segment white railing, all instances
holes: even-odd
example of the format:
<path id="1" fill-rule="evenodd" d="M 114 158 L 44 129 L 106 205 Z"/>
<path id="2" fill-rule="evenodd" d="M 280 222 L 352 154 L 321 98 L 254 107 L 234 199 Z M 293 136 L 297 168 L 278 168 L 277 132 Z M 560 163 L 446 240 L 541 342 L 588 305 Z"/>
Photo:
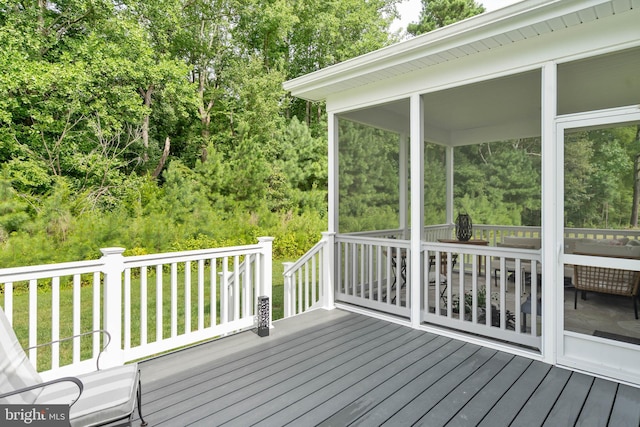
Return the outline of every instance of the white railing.
<path id="1" fill-rule="evenodd" d="M 540 317 L 542 294 L 540 279 L 542 269 L 541 250 L 497 247 L 507 236 L 537 238 L 541 235 L 541 227 L 474 225 L 472 239 L 484 241 L 484 247 L 456 242 L 438 242 L 455 239 L 455 226 L 450 223 L 424 227 L 425 240 L 422 246 L 423 264 L 421 298 L 421 321 L 539 349 L 541 345 Z M 409 318 L 411 303 L 411 290 L 410 241 L 402 239 L 410 230 L 394 229 L 336 235 L 330 244 L 325 238 L 296 263 L 287 263 L 285 269 L 285 317 L 332 303 L 331 297 L 319 297 L 323 293 L 334 292 L 335 301 Z M 640 230 L 613 230 L 565 228 L 565 236 L 595 239 L 640 238 Z M 333 255 L 326 255 L 332 246 L 334 250 Z"/>
<path id="2" fill-rule="evenodd" d="M 328 279 L 329 265 L 332 252 L 330 249 L 333 244 L 333 233 L 323 233 L 323 238 L 297 261 L 284 263 L 284 314 L 285 318 L 319 307 L 327 307 L 334 302 L 328 301 L 329 295 L 328 284 L 332 282 Z"/>
<path id="3" fill-rule="evenodd" d="M 422 321 L 523 345 L 539 349 L 541 344 L 540 331 L 535 313 L 539 313 L 542 295 L 538 276 L 541 271 L 541 256 L 539 250 L 532 250 L 469 245 L 454 243 L 424 243 L 422 247 L 423 253 L 424 277 L 429 279 L 423 281 Z"/>
<path id="4" fill-rule="evenodd" d="M 636 240 L 640 239 L 640 230 L 637 229 L 633 230 L 623 230 L 601 229 L 570 228 L 569 228 L 565 228 L 564 237 L 567 238 L 577 238 L 600 239 L 616 239 L 627 238 Z"/>
<path id="5" fill-rule="evenodd" d="M 507 236 L 537 238 L 541 237 L 541 228 L 538 226 L 504 226 L 496 225 L 474 224 L 472 239 L 483 240 L 489 241 L 491 246 L 495 246 Z M 570 238 L 611 239 L 617 239 L 626 238 L 640 240 L 640 229 L 601 229 L 579 228 L 565 228 L 563 237 Z M 441 239 L 455 239 L 455 225 L 450 224 L 424 226 L 424 241 L 429 242 L 436 242 Z M 350 236 L 365 237 L 377 237 L 384 238 L 403 239 L 403 235 L 408 235 L 410 230 L 393 229 L 389 230 L 373 231 L 351 233 L 345 234 Z"/>
<path id="6" fill-rule="evenodd" d="M 103 248 L 103 256 L 100 260 L 16 268 L 0 269 L 0 289 L 4 295 L 3 307 L 17 334 L 28 347 L 96 329 L 106 329 L 113 339 L 101 359 L 101 366 L 116 365 L 254 326 L 257 297 L 267 296 L 271 305 L 272 237 L 263 237 L 254 245 L 128 257 L 124 257 L 122 248 Z M 92 338 L 75 339 L 67 345 L 53 344 L 50 351 L 30 349 L 28 353 L 33 364 L 39 368 L 45 378 L 93 370 L 101 342 L 98 334 Z M 50 360 L 49 364 L 38 363 L 39 358 Z M 48 292 L 39 292 L 39 288 L 46 288 Z"/>
<path id="7" fill-rule="evenodd" d="M 336 236 L 336 276 L 335 297 L 337 301 L 349 303 L 405 317 L 409 316 L 410 304 L 410 246 L 407 240 L 354 236 L 349 234 Z"/>
<path id="8" fill-rule="evenodd" d="M 473 239 L 486 240 L 493 246 L 500 242 L 507 236 L 537 238 L 541 237 L 541 227 L 511 226 L 480 225 L 473 225 Z M 616 239 L 627 238 L 636 240 L 640 239 L 640 230 L 636 229 L 632 230 L 628 229 L 601 229 L 579 228 L 564 228 L 564 238 L 611 239 Z"/>
<path id="9" fill-rule="evenodd" d="M 539 313 L 541 295 L 538 274 L 541 270 L 540 250 L 530 250 L 470 245 L 455 243 L 423 242 L 422 249 L 424 271 L 421 283 L 421 321 L 540 349 L 540 329 L 536 317 L 529 313 Z M 336 300 L 381 312 L 409 318 L 411 301 L 411 290 L 410 241 L 358 236 L 349 234 L 336 236 Z"/>
<path id="10" fill-rule="evenodd" d="M 455 231 L 455 226 L 451 224 L 442 224 L 438 225 L 426 226 L 424 228 L 424 240 L 428 242 L 435 242 L 441 239 L 453 239 Z"/>

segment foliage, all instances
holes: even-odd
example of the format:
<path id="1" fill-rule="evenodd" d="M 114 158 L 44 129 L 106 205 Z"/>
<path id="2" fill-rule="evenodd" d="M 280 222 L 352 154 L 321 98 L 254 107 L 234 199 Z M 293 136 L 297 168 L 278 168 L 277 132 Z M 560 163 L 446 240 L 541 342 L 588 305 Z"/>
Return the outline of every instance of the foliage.
<path id="1" fill-rule="evenodd" d="M 622 126 L 569 133 L 565 137 L 565 226 L 586 227 L 618 228 L 627 226 L 632 206 L 633 170 L 633 159 L 640 149 L 636 138 L 637 126 Z"/>
<path id="2" fill-rule="evenodd" d="M 254 242 L 259 235 L 275 235 L 274 251 L 280 256 L 294 258 L 315 243 L 325 227 L 328 177 L 324 104 L 291 99 L 282 89 L 283 81 L 388 45 L 396 40 L 387 31 L 399 0 L 308 2 L 285 0 L 128 0 L 121 2 L 90 0 L 24 2 L 5 0 L 0 7 L 0 161 L 0 267 L 95 258 L 100 247 L 120 245 L 133 254 Z M 540 225 L 540 140 L 524 139 L 455 148 L 454 207 L 469 212 L 476 223 Z M 625 226 L 631 210 L 632 161 L 640 150 L 634 126 L 583 131 L 568 137 L 566 147 L 566 224 L 578 226 Z M 341 119 L 338 175 L 341 232 L 396 228 L 399 222 L 400 152 L 398 135 Z M 425 222 L 431 224 L 445 222 L 445 149 L 428 143 L 425 149 Z M 413 27 L 417 34 L 481 12 L 482 8 L 469 0 L 426 1 L 420 22 Z"/>
<path id="3" fill-rule="evenodd" d="M 541 205 L 541 185 L 540 142 L 538 138 L 489 143 L 472 146 L 458 147 L 454 150 L 456 165 L 454 173 L 454 192 L 455 208 L 469 213 L 475 223 L 510 225 L 540 225 Z"/>
<path id="4" fill-rule="evenodd" d="M 285 239 L 279 251 L 291 257 L 316 242 L 326 210 L 326 129 L 323 106 L 294 101 L 282 90 L 283 81 L 385 46 L 394 41 L 387 30 L 395 14 L 395 0 L 320 2 L 297 2 L 289 0 L 127 0 L 123 2 L 92 0 L 25 2 L 5 0 L 0 7 L 0 65 L 4 71 L 0 77 L 0 222 L 1 266 L 95 257 L 99 246 L 119 244 L 139 253 L 182 247 L 245 242 L 263 234 L 277 233 Z"/>
<path id="5" fill-rule="evenodd" d="M 407 28 L 408 33 L 414 35 L 423 34 L 456 22 L 484 12 L 484 7 L 473 0 L 422 0 L 423 7 L 419 19 L 418 23 L 410 23 Z"/>
<path id="6" fill-rule="evenodd" d="M 343 120 L 340 123 L 340 149 L 339 156 L 340 232 L 347 232 L 394 228 L 398 228 L 399 173 L 399 135 Z"/>
<path id="7" fill-rule="evenodd" d="M 476 293 L 476 306 L 478 309 L 478 323 L 483 324 L 486 322 L 486 313 L 487 293 L 485 288 L 479 288 Z M 465 292 L 462 299 L 464 306 L 464 316 L 471 316 L 473 305 L 473 291 L 471 290 Z M 490 304 L 491 315 L 491 325 L 495 327 L 500 327 L 501 323 L 500 315 L 501 317 L 500 309 L 494 304 Z M 509 310 L 505 310 L 505 325 L 507 330 L 515 330 L 515 315 Z M 460 313 L 461 300 L 459 294 L 454 294 L 451 301 L 452 313 Z M 493 300 L 497 300 L 497 294 L 492 294 L 490 298 Z M 445 297 L 445 306 L 446 304 L 446 295 Z"/>

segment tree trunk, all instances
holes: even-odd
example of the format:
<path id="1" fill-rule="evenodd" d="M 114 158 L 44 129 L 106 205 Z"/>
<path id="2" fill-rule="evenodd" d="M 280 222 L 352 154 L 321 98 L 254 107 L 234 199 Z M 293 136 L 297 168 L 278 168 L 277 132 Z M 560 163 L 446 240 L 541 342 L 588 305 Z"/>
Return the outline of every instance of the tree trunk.
<path id="1" fill-rule="evenodd" d="M 156 179 L 160 174 L 164 166 L 169 154 L 170 150 L 170 138 L 168 135 L 166 138 L 164 147 L 163 152 L 158 165 L 154 171 L 152 175 Z"/>
<path id="2" fill-rule="evenodd" d="M 45 36 L 46 31 L 45 28 L 44 16 L 46 12 L 46 0 L 38 0 L 38 9 L 39 9 L 37 21 L 38 21 L 38 29 L 42 36 Z"/>
<path id="3" fill-rule="evenodd" d="M 206 77 L 203 71 L 200 71 L 199 76 L 199 84 L 198 88 L 199 106 L 198 106 L 201 123 L 201 136 L 203 142 L 201 148 L 201 162 L 206 162 L 208 156 L 207 145 L 210 135 L 211 110 L 213 106 L 213 100 L 211 100 L 205 105 L 204 95 L 205 89 Z"/>
<path id="4" fill-rule="evenodd" d="M 149 144 L 150 114 L 146 114 L 143 119 L 142 128 L 142 139 L 144 150 L 142 157 L 144 164 L 149 160 L 148 152 Z M 143 98 L 143 105 L 150 110 L 151 108 L 151 103 L 154 87 L 155 86 L 151 85 L 146 89 L 139 88 L 139 92 Z"/>

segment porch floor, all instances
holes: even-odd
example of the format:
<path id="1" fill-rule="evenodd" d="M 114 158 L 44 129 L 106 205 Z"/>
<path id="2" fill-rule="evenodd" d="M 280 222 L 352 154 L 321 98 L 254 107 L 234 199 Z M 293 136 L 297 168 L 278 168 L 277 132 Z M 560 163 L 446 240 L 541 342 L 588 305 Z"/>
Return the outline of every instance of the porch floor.
<path id="1" fill-rule="evenodd" d="M 640 422 L 640 389 L 555 367 L 535 361 L 369 317 L 336 309 L 331 311 L 318 310 L 275 322 L 269 337 L 260 338 L 251 330 L 141 362 L 143 389 L 143 413 L 150 426 L 223 425 L 250 426 L 364 425 L 491 426 L 521 425 L 525 426 L 548 425 L 638 426 Z"/>

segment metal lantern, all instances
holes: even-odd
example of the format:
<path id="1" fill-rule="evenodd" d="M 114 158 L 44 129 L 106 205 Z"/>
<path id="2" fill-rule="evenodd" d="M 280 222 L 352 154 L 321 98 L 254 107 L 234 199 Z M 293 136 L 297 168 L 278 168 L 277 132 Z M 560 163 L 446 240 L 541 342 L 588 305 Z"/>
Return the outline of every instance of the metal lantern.
<path id="1" fill-rule="evenodd" d="M 456 220 L 455 224 L 456 238 L 461 241 L 468 241 L 472 236 L 472 224 L 471 217 L 467 214 L 459 214 Z"/>
<path id="2" fill-rule="evenodd" d="M 258 332 L 258 336 L 263 337 L 269 336 L 269 298 L 266 296 L 258 296 L 257 312 Z"/>

